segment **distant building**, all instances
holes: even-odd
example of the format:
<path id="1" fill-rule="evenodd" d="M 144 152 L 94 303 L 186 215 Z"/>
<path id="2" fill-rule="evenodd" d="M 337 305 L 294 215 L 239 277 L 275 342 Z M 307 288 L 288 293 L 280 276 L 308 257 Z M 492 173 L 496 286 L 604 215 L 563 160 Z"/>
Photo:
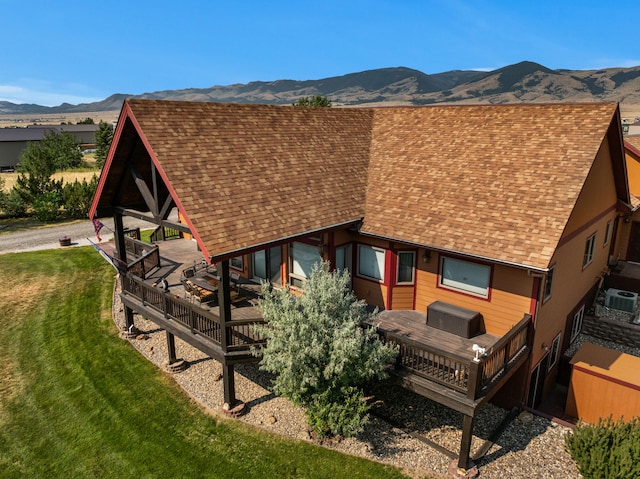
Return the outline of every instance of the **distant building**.
<path id="1" fill-rule="evenodd" d="M 0 170 L 4 171 L 14 169 L 20 160 L 20 156 L 27 146 L 27 143 L 33 141 L 40 141 L 46 133 L 52 130 L 59 132 L 66 131 L 72 134 L 84 145 L 89 147 L 95 145 L 95 133 L 100 126 L 96 124 L 81 124 L 79 125 L 31 125 L 26 128 L 4 128 L 0 129 Z"/>

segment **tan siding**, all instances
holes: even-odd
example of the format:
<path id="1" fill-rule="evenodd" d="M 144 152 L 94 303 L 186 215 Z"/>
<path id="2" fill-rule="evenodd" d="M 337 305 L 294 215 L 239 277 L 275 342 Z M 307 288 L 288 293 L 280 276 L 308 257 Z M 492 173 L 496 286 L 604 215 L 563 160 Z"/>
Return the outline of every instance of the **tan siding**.
<path id="1" fill-rule="evenodd" d="M 482 313 L 487 332 L 501 337 L 526 314 L 530 311 L 533 278 L 528 276 L 526 271 L 504 266 L 494 266 L 493 271 L 491 296 L 489 300 L 479 298 L 438 287 L 438 276 L 437 271 L 439 259 L 437 254 L 432 256 L 428 264 L 419 264 L 416 285 L 416 310 L 425 312 L 428 305 L 435 301 L 442 301 Z"/>
<path id="2" fill-rule="evenodd" d="M 627 170 L 630 193 L 635 196 L 640 197 L 640 159 L 628 151 L 627 150 L 625 155 Z"/>
<path id="3" fill-rule="evenodd" d="M 392 309 L 398 309 L 411 310 L 413 309 L 414 289 L 413 287 L 399 286 L 395 286 L 392 291 Z"/>
<path id="4" fill-rule="evenodd" d="M 613 179 L 614 175 L 609 152 L 609 147 L 606 138 L 598 153 L 573 210 L 564 231 L 560 242 L 569 235 L 582 228 L 594 218 L 608 208 L 616 205 L 617 197 L 615 186 Z"/>
<path id="5" fill-rule="evenodd" d="M 556 335 L 565 330 L 567 316 L 577 307 L 579 302 L 594 284 L 599 281 L 608 264 L 609 246 L 603 245 L 607 221 L 614 221 L 616 212 L 609 208 L 617 203 L 610 160 L 606 150 L 601 149 L 578 200 L 566 231 L 561 240 L 561 244 L 552 259 L 551 265 L 555 265 L 554 281 L 551 298 L 542 304 L 536 322 L 536 333 L 533 348 L 532 364 L 536 364 L 546 354 L 542 344 L 550 345 Z M 596 240 L 593 262 L 583 269 L 583 264 L 586 240 L 596 232 Z"/>
<path id="6" fill-rule="evenodd" d="M 357 297 L 364 300 L 369 304 L 386 309 L 385 299 L 387 294 L 387 287 L 381 284 L 354 276 L 353 281 L 353 289 Z"/>

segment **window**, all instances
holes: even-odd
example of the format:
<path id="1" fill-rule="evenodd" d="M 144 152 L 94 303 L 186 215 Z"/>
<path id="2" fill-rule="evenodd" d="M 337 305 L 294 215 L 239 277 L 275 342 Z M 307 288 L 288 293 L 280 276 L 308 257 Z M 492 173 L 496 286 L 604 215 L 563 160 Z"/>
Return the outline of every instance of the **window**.
<path id="1" fill-rule="evenodd" d="M 268 275 L 267 275 L 266 252 L 265 250 L 254 252 L 251 256 L 252 276 L 254 280 L 266 280 Z"/>
<path id="2" fill-rule="evenodd" d="M 358 275 L 364 277 L 382 282 L 384 281 L 385 253 L 384 249 L 377 248 L 365 245 L 358 245 L 358 262 L 357 269 Z"/>
<path id="3" fill-rule="evenodd" d="M 609 243 L 611 232 L 612 223 L 613 222 L 609 221 L 606 226 L 605 233 L 604 241 L 603 246 L 605 246 Z"/>
<path id="4" fill-rule="evenodd" d="M 595 243 L 596 241 L 596 235 L 595 233 L 588 238 L 585 246 L 585 250 L 583 264 L 583 269 L 587 267 L 593 260 Z"/>
<path id="5" fill-rule="evenodd" d="M 575 314 L 573 320 L 570 339 L 570 342 L 573 342 L 577 338 L 581 331 L 582 327 L 583 320 L 584 314 L 584 304 Z"/>
<path id="6" fill-rule="evenodd" d="M 281 249 L 279 246 L 265 250 L 256 252 L 250 255 L 251 273 L 253 281 L 265 281 L 277 284 L 281 284 Z"/>
<path id="7" fill-rule="evenodd" d="M 315 264 L 323 261 L 318 246 L 299 242 L 295 242 L 291 244 L 289 249 L 291 270 L 289 276 L 291 285 L 297 287 L 302 287 L 304 280 L 308 278 Z"/>
<path id="8" fill-rule="evenodd" d="M 488 298 L 490 282 L 491 270 L 490 266 L 448 257 L 442 257 L 441 264 L 440 285 L 447 288 L 476 295 L 481 297 Z"/>
<path id="9" fill-rule="evenodd" d="M 235 268 L 233 269 L 243 270 L 243 258 L 242 256 L 239 256 L 231 258 L 230 263 L 230 267 Z"/>
<path id="10" fill-rule="evenodd" d="M 550 353 L 550 357 L 548 367 L 548 369 L 546 370 L 550 371 L 555 365 L 557 361 L 560 345 L 560 340 L 561 336 L 559 333 L 554 339 L 551 348 Z"/>
<path id="11" fill-rule="evenodd" d="M 552 266 L 548 271 L 545 284 L 544 295 L 543 301 L 547 301 L 551 296 L 552 292 L 553 280 L 555 270 L 555 266 Z"/>
<path id="12" fill-rule="evenodd" d="M 397 254 L 398 259 L 397 264 L 397 278 L 396 280 L 397 284 L 414 284 L 414 278 L 415 252 L 409 251 L 402 251 Z"/>
<path id="13" fill-rule="evenodd" d="M 335 269 L 341 273 L 346 270 L 351 274 L 351 254 L 352 248 L 351 244 L 350 244 L 339 247 L 337 247 L 335 251 Z"/>

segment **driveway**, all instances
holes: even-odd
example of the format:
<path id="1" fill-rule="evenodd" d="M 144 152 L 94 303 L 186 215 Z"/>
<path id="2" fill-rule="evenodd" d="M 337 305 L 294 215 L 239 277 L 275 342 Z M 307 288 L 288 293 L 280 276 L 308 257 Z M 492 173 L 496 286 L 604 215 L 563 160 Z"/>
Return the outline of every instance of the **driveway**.
<path id="1" fill-rule="evenodd" d="M 90 245 L 90 242 L 98 243 L 92 222 L 87 220 L 59 226 L 51 226 L 32 229 L 14 233 L 3 234 L 0 229 L 0 254 L 16 252 L 22 252 L 46 249 L 61 248 L 58 239 L 64 236 L 71 237 L 71 246 L 81 246 Z M 105 227 L 99 232 L 103 242 L 113 238 L 114 227 L 112 218 L 101 219 Z M 154 228 L 153 224 L 125 216 L 124 221 L 125 228 Z"/>

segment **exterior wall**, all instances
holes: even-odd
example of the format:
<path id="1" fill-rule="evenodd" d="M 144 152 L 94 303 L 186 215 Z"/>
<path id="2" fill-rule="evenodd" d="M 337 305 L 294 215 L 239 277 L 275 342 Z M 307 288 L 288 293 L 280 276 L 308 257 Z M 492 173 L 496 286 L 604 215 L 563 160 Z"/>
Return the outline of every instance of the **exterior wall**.
<path id="1" fill-rule="evenodd" d="M 184 218 L 181 212 L 179 210 L 178 213 L 178 222 L 183 224 L 185 223 Z M 192 235 L 188 233 L 184 233 L 183 236 L 186 239 L 193 239 L 193 237 Z"/>
<path id="2" fill-rule="evenodd" d="M 632 222 L 640 222 L 640 210 L 637 210 L 629 216 L 619 221 L 615 248 L 612 255 L 615 258 L 625 261 L 628 259 L 628 253 L 631 229 Z M 630 192 L 632 196 L 640 197 L 640 159 L 629 151 L 625 149 L 625 157 L 627 169 L 628 181 Z"/>
<path id="3" fill-rule="evenodd" d="M 581 307 L 586 295 L 594 286 L 602 281 L 603 275 L 607 272 L 611 237 L 608 243 L 604 245 L 604 239 L 607 223 L 611 223 L 611 236 L 616 215 L 616 206 L 617 200 L 610 158 L 605 142 L 595 161 L 550 264 L 555 267 L 550 297 L 540 303 L 535 325 L 535 332 L 532 356 L 532 368 L 543 359 L 556 336 L 560 333 L 564 335 L 566 330 L 570 331 L 574 313 Z M 586 242 L 595 232 L 596 236 L 592 262 L 583 268 Z M 550 376 L 555 377 L 556 371 L 552 370 Z M 590 304 L 585 304 L 585 310 L 589 309 Z M 560 344 L 567 344 L 564 337 Z"/>
<path id="4" fill-rule="evenodd" d="M 19 142 L 0 142 L 0 167 L 15 167 L 19 163 L 20 157 L 27 145 L 27 142 L 17 141 Z"/>
<path id="5" fill-rule="evenodd" d="M 640 197 L 640 158 L 635 155 L 631 152 L 625 148 L 625 157 L 630 193 L 635 196 Z"/>
<path id="6" fill-rule="evenodd" d="M 482 313 L 484 321 L 486 332 L 498 336 L 502 336 L 507 332 L 527 313 L 531 313 L 532 296 L 534 289 L 534 279 L 524 270 L 502 265 L 493 265 L 490 294 L 488 299 L 481 298 L 444 288 L 439 285 L 440 254 L 432 254 L 429 263 L 425 264 L 419 261 L 417 275 L 415 309 L 426 313 L 427 306 L 436 301 L 442 301 Z M 424 253 L 421 249 L 419 256 Z"/>
<path id="7" fill-rule="evenodd" d="M 352 277 L 353 289 L 357 297 L 364 300 L 368 303 L 382 309 L 389 309 L 389 288 L 388 284 L 389 278 L 390 251 L 391 244 L 387 241 L 369 237 L 357 236 L 353 244 L 353 262 Z M 357 248 L 358 244 L 363 244 L 382 248 L 386 250 L 385 259 L 385 282 L 380 282 L 360 277 L 357 273 Z"/>
<path id="8" fill-rule="evenodd" d="M 597 423 L 598 419 L 607 417 L 611 415 L 614 421 L 622 417 L 627 420 L 640 415 L 640 382 L 637 375 L 637 371 L 640 366 L 640 358 L 586 343 L 576 354 L 572 362 L 572 374 L 566 408 L 567 413 L 589 423 Z"/>

